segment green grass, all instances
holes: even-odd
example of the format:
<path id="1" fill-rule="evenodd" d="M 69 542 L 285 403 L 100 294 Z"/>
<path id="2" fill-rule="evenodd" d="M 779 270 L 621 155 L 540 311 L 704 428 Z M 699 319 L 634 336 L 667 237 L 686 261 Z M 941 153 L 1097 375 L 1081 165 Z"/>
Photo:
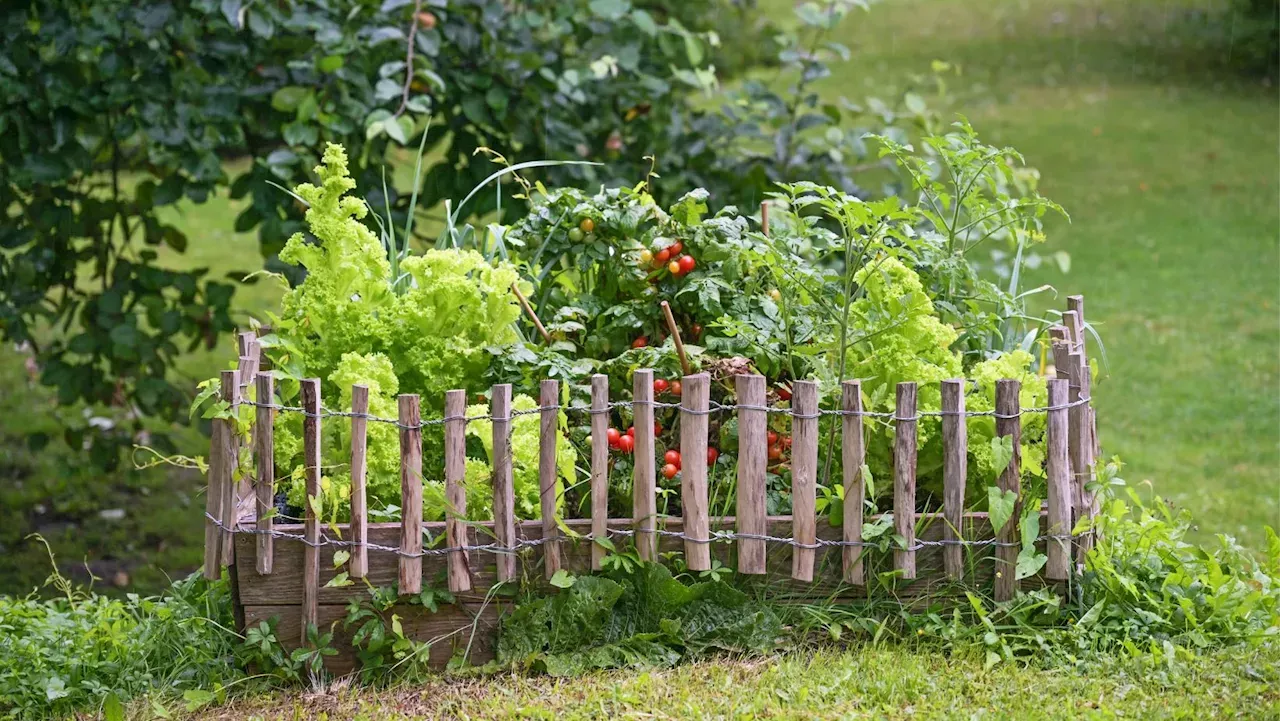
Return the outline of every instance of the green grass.
<path id="1" fill-rule="evenodd" d="M 510 674 L 471 680 L 452 679 L 379 691 L 342 685 L 317 692 L 297 692 L 244 700 L 195 716 L 207 719 L 339 718 L 366 721 L 429 718 L 496 719 L 658 718 L 662 719 L 957 718 L 1036 719 L 1079 718 L 1266 718 L 1280 713 L 1280 656 L 1275 649 L 1256 652 L 1219 653 L 1173 669 L 1118 666 L 1084 673 L 999 666 L 986 671 L 978 659 L 948 658 L 932 646 L 915 653 L 893 645 L 792 653 L 764 659 L 708 661 L 664 671 L 594 673 L 581 678 L 561 679 Z"/>

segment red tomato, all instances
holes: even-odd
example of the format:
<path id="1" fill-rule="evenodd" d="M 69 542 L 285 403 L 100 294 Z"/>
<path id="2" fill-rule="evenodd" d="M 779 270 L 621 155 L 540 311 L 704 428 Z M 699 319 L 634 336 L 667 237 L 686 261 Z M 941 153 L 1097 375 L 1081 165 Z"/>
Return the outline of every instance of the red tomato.
<path id="1" fill-rule="evenodd" d="M 788 401 L 791 400 L 792 396 L 791 390 L 785 386 L 780 386 L 778 390 L 778 394 L 780 399 L 784 401 Z"/>
<path id="2" fill-rule="evenodd" d="M 671 252 L 667 249 L 663 249 L 654 255 L 655 261 L 660 264 L 665 264 L 671 257 Z"/>
<path id="3" fill-rule="evenodd" d="M 675 450 L 667 450 L 664 455 L 664 461 L 665 463 L 674 465 L 678 467 L 681 463 L 681 456 L 679 452 Z"/>
<path id="4" fill-rule="evenodd" d="M 645 348 L 648 344 L 648 338 L 645 336 L 640 336 L 634 340 L 632 344 L 632 348 Z"/>
<path id="5" fill-rule="evenodd" d="M 782 455 L 782 449 L 775 445 L 771 445 L 768 450 L 768 456 L 769 460 L 774 461 L 779 460 Z"/>
<path id="6" fill-rule="evenodd" d="M 671 464 L 667 464 L 663 467 L 662 472 L 664 476 L 667 480 L 674 478 L 677 474 L 679 470 L 675 465 Z"/>
<path id="7" fill-rule="evenodd" d="M 654 427 L 654 435 L 657 436 L 662 434 L 663 428 L 660 423 L 655 422 Z"/>
<path id="8" fill-rule="evenodd" d="M 677 241 L 670 245 L 667 249 L 672 257 L 676 257 L 682 252 L 683 248 L 682 242 Z"/>
<path id="9" fill-rule="evenodd" d="M 668 263 L 667 268 L 670 273 L 674 275 L 680 275 L 680 264 L 677 260 L 673 260 Z"/>
<path id="10" fill-rule="evenodd" d="M 716 463 L 719 454 L 717 449 L 713 447 L 708 447 L 707 452 L 707 462 L 708 466 L 714 465 Z"/>
<path id="11" fill-rule="evenodd" d="M 622 436 L 619 441 L 619 450 L 625 454 L 629 454 L 633 452 L 635 446 L 635 442 L 632 436 L 626 435 L 628 436 Z"/>
<path id="12" fill-rule="evenodd" d="M 667 380 L 659 378 L 654 380 L 653 385 L 654 393 L 659 394 L 666 392 L 669 388 L 669 384 Z"/>
<path id="13" fill-rule="evenodd" d="M 670 382 L 670 392 L 674 395 L 679 397 L 682 393 L 682 384 L 679 380 Z"/>
<path id="14" fill-rule="evenodd" d="M 634 438 L 635 432 L 634 426 L 630 426 L 627 431 L 625 435 Z"/>
<path id="15" fill-rule="evenodd" d="M 783 448 L 789 449 L 792 444 L 792 437 L 788 435 L 782 437 L 782 444 Z"/>
<path id="16" fill-rule="evenodd" d="M 696 338 L 701 335 L 703 329 L 701 325 L 694 323 L 690 328 L 691 337 Z"/>
<path id="17" fill-rule="evenodd" d="M 768 445 L 772 446 L 776 445 L 779 437 L 777 433 L 773 431 L 767 431 L 767 439 Z"/>
<path id="18" fill-rule="evenodd" d="M 617 428 L 611 427 L 607 429 L 606 436 L 610 447 L 616 448 L 621 436 L 621 434 Z"/>
<path id="19" fill-rule="evenodd" d="M 678 264 L 681 274 L 686 274 L 692 271 L 696 264 L 694 257 L 687 255 L 679 257 Z"/>

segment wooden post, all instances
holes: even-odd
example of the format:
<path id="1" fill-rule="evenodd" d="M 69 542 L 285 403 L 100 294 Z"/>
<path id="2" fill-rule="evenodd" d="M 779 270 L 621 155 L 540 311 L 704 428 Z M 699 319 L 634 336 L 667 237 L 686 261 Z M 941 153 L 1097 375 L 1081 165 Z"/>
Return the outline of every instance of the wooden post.
<path id="1" fill-rule="evenodd" d="M 221 453 L 224 459 L 221 468 L 222 477 L 219 484 L 221 491 L 220 511 L 222 524 L 220 562 L 223 567 L 235 564 L 234 549 L 234 531 L 238 524 L 239 500 L 242 496 L 239 485 L 247 485 L 247 479 L 237 483 L 235 476 L 239 466 L 239 438 L 236 427 L 241 395 L 238 371 L 224 370 L 220 375 L 222 400 L 228 404 L 232 419 L 217 419 L 223 427 L 220 437 L 222 445 Z"/>
<path id="2" fill-rule="evenodd" d="M 1049 333 L 1054 361 L 1056 378 L 1067 379 L 1072 375 L 1069 367 L 1071 350 L 1069 336 L 1069 332 L 1065 326 L 1054 326 L 1049 329 Z"/>
<path id="3" fill-rule="evenodd" d="M 242 399 L 247 398 L 258 372 L 261 349 L 257 341 L 256 334 L 250 331 L 239 334 L 240 355 L 237 366 L 237 384 L 236 393 L 237 403 Z M 254 498 L 254 468 L 248 468 L 236 484 L 233 497 L 236 514 L 233 519 L 237 524 L 241 517 L 256 506 Z M 238 466 L 241 439 L 234 432 L 232 440 L 236 443 L 236 457 Z M 250 436 L 249 445 L 251 453 L 256 450 L 256 444 Z M 234 543 L 230 547 L 234 554 Z"/>
<path id="4" fill-rule="evenodd" d="M 861 470 L 865 462 L 865 444 L 863 425 L 860 380 L 849 380 L 842 383 L 842 470 L 844 486 L 843 531 L 842 538 L 845 543 L 858 543 L 862 542 L 863 506 L 865 495 L 865 479 Z M 864 575 L 861 546 L 847 545 L 843 547 L 842 561 L 844 582 L 856 585 L 864 585 Z"/>
<path id="5" fill-rule="evenodd" d="M 761 202 L 761 231 L 764 236 L 769 236 L 770 232 L 769 227 L 769 205 L 767 200 Z"/>
<path id="6" fill-rule="evenodd" d="M 1020 448 L 1021 425 L 1020 418 L 1020 381 L 1002 378 L 996 382 L 996 434 L 998 438 L 1012 437 L 1012 458 L 997 478 L 997 485 L 1002 492 L 1014 492 L 1017 498 L 1013 513 L 1001 529 L 994 529 L 998 543 L 996 551 L 995 601 L 1012 600 L 1017 587 L 1016 570 L 1019 535 L 1018 528 L 1022 505 L 1020 482 L 1021 453 Z"/>
<path id="7" fill-rule="evenodd" d="M 367 417 L 369 406 L 369 390 L 366 385 L 352 385 L 351 450 L 350 527 L 351 554 L 348 565 L 350 577 L 356 579 L 365 578 L 367 574 L 367 494 L 366 490 L 367 470 Z"/>
<path id="8" fill-rule="evenodd" d="M 911 549 L 915 544 L 915 512 L 917 441 L 917 387 L 915 382 L 902 382 L 897 384 L 896 392 L 894 470 L 894 519 L 895 531 L 904 541 L 906 549 L 894 549 L 894 569 L 902 571 L 902 578 L 913 580 L 916 576 L 916 551 Z"/>
<path id="9" fill-rule="evenodd" d="M 1074 313 L 1075 340 L 1076 346 L 1072 352 L 1079 352 L 1084 358 L 1086 362 L 1086 375 L 1089 375 L 1087 344 L 1087 338 L 1083 295 L 1073 295 L 1067 297 L 1069 312 Z M 1101 453 L 1097 430 L 1096 410 L 1090 403 L 1089 408 L 1089 423 L 1090 429 L 1089 444 L 1095 466 L 1100 461 Z"/>
<path id="10" fill-rule="evenodd" d="M 450 390 L 445 393 L 444 410 L 444 429 L 445 499 L 446 503 L 445 514 L 446 543 L 449 548 L 463 548 L 467 543 L 466 512 L 466 493 L 463 484 L 465 478 L 466 390 Z M 454 550 L 447 554 L 447 583 L 452 594 L 471 590 L 471 583 L 468 556 L 466 550 Z"/>
<path id="11" fill-rule="evenodd" d="M 515 535 L 513 471 L 511 444 L 511 409 L 512 387 L 509 383 L 493 385 L 491 396 L 493 466 L 494 520 L 494 530 L 497 543 L 508 551 L 494 554 L 499 582 L 517 579 L 514 553 Z"/>
<path id="12" fill-rule="evenodd" d="M 942 433 L 944 461 L 943 470 L 944 504 L 944 540 L 958 544 L 966 536 L 963 524 L 967 477 L 967 420 L 965 416 L 965 381 L 961 379 L 943 380 L 941 386 Z M 945 571 L 948 578 L 958 581 L 963 575 L 963 548 L 959 545 L 946 545 L 943 550 Z"/>
<path id="13" fill-rule="evenodd" d="M 1078 352 L 1087 357 L 1084 306 L 1084 295 L 1072 295 L 1067 297 L 1068 312 L 1073 314 L 1073 320 L 1070 327 L 1074 344 L 1073 352 Z"/>
<path id="14" fill-rule="evenodd" d="M 609 378 L 603 374 L 593 374 L 591 381 L 591 478 L 590 484 L 592 536 L 597 541 L 608 538 L 608 510 L 609 454 L 607 432 L 609 425 Z M 592 542 L 592 570 L 600 570 L 607 550 L 600 542 Z"/>
<path id="15" fill-rule="evenodd" d="M 798 381 L 793 382 L 792 414 L 792 506 L 793 521 L 792 536 L 797 545 L 793 548 L 792 561 L 792 578 L 804 582 L 813 581 L 813 569 L 816 549 L 808 546 L 816 545 L 816 482 L 818 445 L 818 402 L 816 381 Z"/>
<path id="16" fill-rule="evenodd" d="M 682 463 L 681 478 L 686 562 L 689 569 L 695 571 L 711 570 L 707 477 L 708 473 L 706 461 L 708 441 L 710 376 L 706 372 L 684 376 L 680 414 Z"/>
<path id="17" fill-rule="evenodd" d="M 557 476 L 556 457 L 558 433 L 559 382 L 555 380 L 542 380 L 540 386 L 540 433 L 539 480 L 543 538 L 548 540 L 543 543 L 545 573 L 549 580 L 561 567 L 559 531 L 555 521 L 557 504 L 556 480 Z"/>
<path id="18" fill-rule="evenodd" d="M 1070 470 L 1068 456 L 1068 412 L 1069 380 L 1055 378 L 1047 381 L 1049 409 L 1046 413 L 1046 465 L 1048 514 L 1046 535 L 1051 537 L 1046 542 L 1047 561 L 1046 568 L 1046 578 L 1053 580 L 1065 580 L 1069 577 L 1070 564 L 1072 501 L 1070 491 Z"/>
<path id="19" fill-rule="evenodd" d="M 227 438 L 232 433 L 226 420 L 215 418 L 211 424 L 210 451 L 207 478 L 206 500 L 205 543 L 203 565 L 203 576 L 209 580 L 217 580 L 220 576 L 222 566 L 227 565 L 224 549 L 224 533 L 220 524 L 225 524 L 224 502 L 226 497 L 232 495 L 230 488 L 236 459 L 234 454 L 228 455 L 229 446 Z M 235 396 L 238 382 L 235 371 L 224 371 L 220 377 L 222 400 Z M 229 389 L 227 373 L 231 374 Z"/>
<path id="20" fill-rule="evenodd" d="M 656 474 L 654 440 L 653 373 L 651 369 L 637 369 L 633 375 L 633 424 L 636 429 L 634 440 L 633 519 L 637 552 L 641 560 L 652 561 L 657 560 L 656 514 Z"/>
<path id="21" fill-rule="evenodd" d="M 1086 487 L 1093 481 L 1094 463 L 1091 440 L 1090 409 L 1088 403 L 1071 407 L 1069 417 L 1069 450 L 1074 477 L 1073 482 L 1073 493 L 1076 507 L 1075 520 L 1093 516 L 1096 512 L 1094 494 Z M 1073 376 L 1072 401 L 1090 398 L 1090 374 L 1084 356 L 1078 353 L 1072 353 L 1070 362 Z M 1083 564 L 1088 551 L 1092 546 L 1092 535 L 1087 534 L 1079 538 L 1077 548 L 1077 562 Z"/>
<path id="22" fill-rule="evenodd" d="M 308 628 L 318 624 L 320 518 L 317 512 L 317 505 L 321 503 L 321 400 L 319 379 L 303 379 L 301 383 L 301 398 L 304 415 L 303 424 L 303 440 L 305 484 L 304 549 L 302 603 L 301 644 L 306 645 Z"/>
<path id="23" fill-rule="evenodd" d="M 398 575 L 398 591 L 402 596 L 421 593 L 422 554 L 422 492 L 423 488 L 420 398 L 415 394 L 403 394 L 398 397 L 398 412 L 401 475 L 401 509 L 402 521 Z"/>
<path id="24" fill-rule="evenodd" d="M 758 536 L 766 535 L 767 412 L 763 409 L 766 403 L 766 379 L 760 375 L 739 374 L 734 378 L 738 406 L 738 450 L 736 514 L 737 533 Z M 738 538 L 738 572 L 745 574 L 761 575 L 767 573 L 766 562 L 767 547 L 763 539 Z"/>
<path id="25" fill-rule="evenodd" d="M 256 413 L 254 437 L 256 449 L 255 455 L 256 465 L 255 492 L 257 503 L 255 522 L 258 533 L 256 537 L 256 570 L 261 575 L 270 575 L 273 570 L 274 547 L 272 534 L 274 521 L 274 450 L 273 425 L 275 410 L 269 406 L 274 403 L 274 378 L 271 372 L 260 372 L 256 379 Z"/>

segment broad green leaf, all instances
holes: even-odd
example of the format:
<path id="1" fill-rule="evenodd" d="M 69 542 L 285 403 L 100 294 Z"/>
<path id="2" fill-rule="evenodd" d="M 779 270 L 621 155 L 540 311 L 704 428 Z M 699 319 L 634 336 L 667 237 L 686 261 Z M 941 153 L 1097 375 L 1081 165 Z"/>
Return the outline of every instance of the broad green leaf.
<path id="1" fill-rule="evenodd" d="M 577 580 L 574 576 L 564 569 L 558 569 L 553 575 L 550 580 L 550 584 L 558 588 L 566 589 L 572 587 Z"/>
<path id="2" fill-rule="evenodd" d="M 333 567 L 337 568 L 347 563 L 350 557 L 350 553 L 345 550 L 337 550 L 333 556 Z"/>
<path id="3" fill-rule="evenodd" d="M 998 477 L 1001 474 L 1008 468 L 1013 456 L 1013 436 L 996 436 L 991 439 L 990 444 L 993 457 L 993 466 Z"/>
<path id="4" fill-rule="evenodd" d="M 1016 506 L 1017 494 L 1013 491 L 1003 491 L 996 486 L 988 486 L 988 510 L 993 532 L 997 533 L 1003 528 L 1013 515 Z"/>

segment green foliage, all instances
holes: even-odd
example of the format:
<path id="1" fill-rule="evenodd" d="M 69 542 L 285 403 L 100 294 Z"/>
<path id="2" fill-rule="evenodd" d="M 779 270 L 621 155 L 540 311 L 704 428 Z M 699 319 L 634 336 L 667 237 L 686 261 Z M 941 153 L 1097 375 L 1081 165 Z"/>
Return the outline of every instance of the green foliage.
<path id="1" fill-rule="evenodd" d="M 750 601 L 747 596 L 719 579 L 685 584 L 673 577 L 665 565 L 637 562 L 615 565 L 604 575 L 562 580 L 559 593 L 521 602 L 503 622 L 499 637 L 498 662 L 511 663 L 557 675 L 574 675 L 596 669 L 625 668 L 641 669 L 667 667 L 716 649 L 757 654 L 773 649 L 783 629 L 777 615 L 767 606 Z"/>
<path id="2" fill-rule="evenodd" d="M 235 663 L 238 639 L 232 631 L 230 588 L 223 582 L 210 583 L 195 575 L 176 582 L 164 596 L 115 599 L 77 589 L 55 572 L 49 582 L 59 596 L 46 600 L 0 596 L 0 718 L 53 718 L 79 711 L 92 712 L 145 693 L 194 694 L 193 698 L 225 698 L 225 689 L 244 676 Z"/>

